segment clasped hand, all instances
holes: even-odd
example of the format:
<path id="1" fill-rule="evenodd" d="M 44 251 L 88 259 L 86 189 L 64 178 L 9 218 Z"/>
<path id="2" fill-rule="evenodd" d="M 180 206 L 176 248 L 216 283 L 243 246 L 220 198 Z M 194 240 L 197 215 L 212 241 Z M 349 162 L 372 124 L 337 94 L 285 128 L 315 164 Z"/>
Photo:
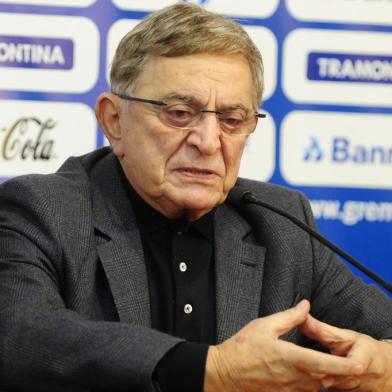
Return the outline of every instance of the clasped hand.
<path id="1" fill-rule="evenodd" d="M 384 392 L 392 391 L 392 344 L 378 341 L 368 336 L 349 330 L 337 328 L 314 319 L 309 313 L 310 305 L 305 299 L 295 307 L 286 311 L 252 321 L 231 338 L 220 344 L 209 348 L 207 359 L 204 387 L 205 392 L 223 391 L 228 392 L 282 392 L 319 391 L 326 387 L 330 391 Z M 297 327 L 305 335 L 319 342 L 329 349 L 330 353 L 322 353 L 284 341 L 278 338 Z"/>

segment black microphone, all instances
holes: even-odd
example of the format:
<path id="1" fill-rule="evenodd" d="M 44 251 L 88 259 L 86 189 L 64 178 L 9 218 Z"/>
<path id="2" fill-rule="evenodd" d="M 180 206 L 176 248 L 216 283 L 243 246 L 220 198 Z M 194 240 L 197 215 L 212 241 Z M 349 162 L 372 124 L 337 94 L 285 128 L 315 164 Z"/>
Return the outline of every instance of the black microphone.
<path id="1" fill-rule="evenodd" d="M 391 293 L 392 293 L 392 285 L 384 280 L 382 278 L 355 259 L 336 245 L 331 242 L 312 228 L 291 214 L 272 205 L 256 198 L 250 191 L 240 187 L 236 186 L 229 192 L 228 200 L 232 205 L 241 208 L 241 204 L 245 203 L 248 204 L 254 204 L 263 207 L 276 213 L 286 218 L 306 232 L 340 256 L 346 260 L 352 265 L 376 282 L 385 289 Z"/>

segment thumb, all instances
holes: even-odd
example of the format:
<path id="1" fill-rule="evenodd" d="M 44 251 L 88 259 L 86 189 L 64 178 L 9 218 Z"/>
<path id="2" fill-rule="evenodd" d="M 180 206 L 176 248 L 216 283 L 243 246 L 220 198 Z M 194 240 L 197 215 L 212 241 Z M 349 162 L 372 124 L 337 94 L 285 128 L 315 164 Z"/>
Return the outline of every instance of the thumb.
<path id="1" fill-rule="evenodd" d="M 271 328 L 270 330 L 274 333 L 276 338 L 290 331 L 296 327 L 304 322 L 308 316 L 310 310 L 310 306 L 309 301 L 303 300 L 295 306 L 285 311 L 280 312 L 267 317 L 269 322 L 271 323 Z"/>

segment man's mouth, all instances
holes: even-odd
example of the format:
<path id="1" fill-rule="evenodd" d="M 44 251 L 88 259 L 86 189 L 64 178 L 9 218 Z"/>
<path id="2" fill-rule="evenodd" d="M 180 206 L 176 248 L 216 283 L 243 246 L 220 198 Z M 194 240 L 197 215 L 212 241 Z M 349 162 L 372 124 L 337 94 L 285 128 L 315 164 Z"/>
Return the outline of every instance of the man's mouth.
<path id="1" fill-rule="evenodd" d="M 216 176 L 217 174 L 215 171 L 207 169 L 194 168 L 190 168 L 187 167 L 178 169 L 182 174 L 193 176 L 200 176 L 204 177 L 211 176 Z"/>

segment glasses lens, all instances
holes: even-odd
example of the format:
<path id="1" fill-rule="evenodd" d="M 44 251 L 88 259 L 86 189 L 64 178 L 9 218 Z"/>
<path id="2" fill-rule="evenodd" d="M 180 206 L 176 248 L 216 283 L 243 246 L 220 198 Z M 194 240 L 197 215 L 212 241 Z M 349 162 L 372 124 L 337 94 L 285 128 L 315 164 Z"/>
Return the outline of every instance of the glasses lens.
<path id="1" fill-rule="evenodd" d="M 160 117 L 162 122 L 167 125 L 174 128 L 183 129 L 190 128 L 196 126 L 203 117 L 208 111 L 199 110 L 192 106 L 182 103 L 174 103 L 161 107 Z M 257 117 L 253 115 L 247 115 L 247 112 L 243 110 L 232 110 L 234 111 L 216 112 L 212 112 L 212 114 L 216 114 L 221 128 L 223 132 L 229 135 L 240 135 L 252 133 L 256 127 L 257 123 Z"/>
<path id="2" fill-rule="evenodd" d="M 243 133 L 243 126 L 247 119 L 245 111 L 237 110 L 235 111 L 230 111 L 219 113 L 218 116 L 222 130 L 229 134 L 234 134 Z"/>
<path id="3" fill-rule="evenodd" d="M 184 128 L 192 124 L 198 116 L 199 112 L 195 109 L 188 105 L 180 103 L 175 103 L 162 107 L 161 112 L 161 118 L 163 122 L 170 126 L 177 128 Z"/>
<path id="4" fill-rule="evenodd" d="M 227 113 L 223 113 L 222 115 L 219 115 L 220 122 L 222 130 L 227 134 L 232 135 L 248 135 L 254 132 L 256 128 L 258 122 L 258 118 L 254 115 L 247 115 L 246 112 L 231 112 Z"/>

